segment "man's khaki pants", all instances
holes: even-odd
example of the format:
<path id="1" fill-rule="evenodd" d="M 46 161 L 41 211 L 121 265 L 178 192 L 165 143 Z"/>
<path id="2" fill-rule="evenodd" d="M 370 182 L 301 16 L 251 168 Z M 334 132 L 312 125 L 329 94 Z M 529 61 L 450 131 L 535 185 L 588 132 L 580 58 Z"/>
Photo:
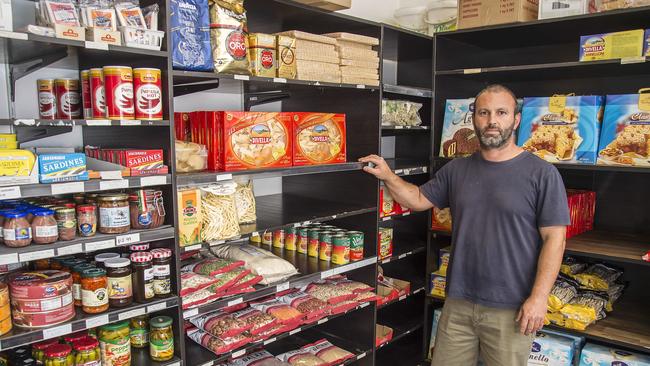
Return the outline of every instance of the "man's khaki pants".
<path id="1" fill-rule="evenodd" d="M 486 366 L 526 366 L 534 335 L 526 336 L 519 333 L 519 325 L 516 321 L 517 310 L 511 310 L 487 307 L 458 299 L 447 299 L 444 306 L 439 320 L 431 366 L 476 366 L 479 355 Z"/>

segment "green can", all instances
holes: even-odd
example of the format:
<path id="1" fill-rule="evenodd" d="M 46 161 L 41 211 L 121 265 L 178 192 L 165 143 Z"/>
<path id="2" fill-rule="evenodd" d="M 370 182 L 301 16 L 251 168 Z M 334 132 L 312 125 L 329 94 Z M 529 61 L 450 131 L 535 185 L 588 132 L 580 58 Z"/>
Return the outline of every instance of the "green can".
<path id="1" fill-rule="evenodd" d="M 296 228 L 297 232 L 296 245 L 298 253 L 306 254 L 307 252 L 309 238 L 308 235 L 309 228 L 305 226 L 301 226 L 301 227 Z"/>
<path id="2" fill-rule="evenodd" d="M 349 263 L 350 259 L 350 239 L 347 235 L 337 234 L 332 237 L 332 249 L 331 260 L 333 264 L 341 265 Z"/>
<path id="3" fill-rule="evenodd" d="M 364 233 L 359 231 L 348 231 L 347 234 L 350 240 L 350 254 L 349 256 L 351 261 L 358 261 L 363 259 L 364 243 Z"/>
<path id="4" fill-rule="evenodd" d="M 308 241 L 307 252 L 308 256 L 314 257 L 318 257 L 319 246 L 320 242 L 319 239 L 320 239 L 319 235 L 322 230 L 318 229 L 310 228 L 308 231 Z"/>
<path id="5" fill-rule="evenodd" d="M 294 227 L 289 227 L 285 228 L 285 238 L 284 249 L 287 250 L 292 251 L 296 251 L 297 249 L 296 244 L 297 246 L 297 229 Z"/>
<path id="6" fill-rule="evenodd" d="M 325 230 L 330 230 L 339 229 L 335 226 L 329 225 L 324 225 L 319 227 L 322 229 Z"/>
<path id="7" fill-rule="evenodd" d="M 331 260 L 332 248 L 332 241 L 334 233 L 331 231 L 321 231 L 319 234 L 319 248 L 318 255 L 320 260 L 329 261 Z"/>

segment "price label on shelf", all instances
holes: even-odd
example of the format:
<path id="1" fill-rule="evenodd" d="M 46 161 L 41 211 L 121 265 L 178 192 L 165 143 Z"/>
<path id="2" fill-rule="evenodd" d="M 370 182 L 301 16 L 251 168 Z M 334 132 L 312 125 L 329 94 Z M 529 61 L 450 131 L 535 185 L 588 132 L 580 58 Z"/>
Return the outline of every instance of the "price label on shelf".
<path id="1" fill-rule="evenodd" d="M 219 182 L 219 181 L 232 180 L 232 174 L 219 174 L 217 175 L 216 176 L 216 181 Z"/>
<path id="2" fill-rule="evenodd" d="M 227 303 L 227 307 L 233 306 L 236 305 L 243 303 L 243 299 L 244 298 L 240 297 L 239 298 L 232 300 Z"/>
<path id="3" fill-rule="evenodd" d="M 237 351 L 233 353 L 232 352 L 232 356 L 233 358 L 237 358 L 244 355 L 246 352 L 246 350 L 244 349 Z"/>
<path id="4" fill-rule="evenodd" d="M 428 167 L 423 167 L 422 170 L 425 174 L 426 173 L 428 172 Z"/>
<path id="5" fill-rule="evenodd" d="M 290 287 L 290 286 L 289 282 L 286 282 L 276 286 L 277 292 L 281 292 L 289 289 Z"/>
<path id="6" fill-rule="evenodd" d="M 250 77 L 247 75 L 234 75 L 234 79 L 237 80 L 241 80 L 246 81 L 250 80 Z"/>
<path id="7" fill-rule="evenodd" d="M 328 318 L 324 318 L 320 320 L 316 323 L 318 324 L 322 324 L 326 323 L 329 319 Z"/>
<path id="8" fill-rule="evenodd" d="M 464 69 L 463 72 L 465 74 L 474 74 L 481 73 L 481 68 L 471 68 L 469 69 Z"/>
<path id="9" fill-rule="evenodd" d="M 0 187 L 0 200 L 21 198 L 21 194 L 20 187 L 16 186 L 12 186 L 10 187 Z"/>
<path id="10" fill-rule="evenodd" d="M 140 178 L 140 185 L 143 187 L 147 186 L 160 185 L 165 185 L 167 182 L 167 177 L 163 175 L 161 176 L 152 176 L 144 177 Z"/>
<path id="11" fill-rule="evenodd" d="M 125 189 L 129 187 L 129 181 L 125 179 L 119 179 L 117 180 L 110 180 L 100 181 L 99 184 L 100 190 Z M 121 172 L 115 172 L 119 174 Z"/>
<path id="12" fill-rule="evenodd" d="M 51 187 L 51 191 L 52 195 L 73 193 L 84 192 L 84 182 L 72 182 L 68 183 L 52 184 Z"/>
<path id="13" fill-rule="evenodd" d="M 623 64 L 627 64 L 642 63 L 646 62 L 646 57 L 644 56 L 640 56 L 636 57 L 631 57 L 621 58 L 620 63 Z"/>
<path id="14" fill-rule="evenodd" d="M 29 36 L 25 33 L 14 32 L 6 31 L 0 31 L 0 37 L 4 38 L 8 38 L 20 40 L 27 40 Z"/>
<path id="15" fill-rule="evenodd" d="M 140 233 L 135 233 L 131 234 L 123 235 L 116 237 L 116 242 L 117 246 L 121 246 L 128 245 L 135 243 L 140 242 Z"/>
<path id="16" fill-rule="evenodd" d="M 287 79 L 285 78 L 275 78 L 274 77 L 273 82 L 278 83 L 287 83 Z"/>
<path id="17" fill-rule="evenodd" d="M 147 309 L 147 313 L 151 313 L 163 310 L 167 308 L 167 304 L 164 302 L 162 302 L 160 303 L 148 306 Z"/>
<path id="18" fill-rule="evenodd" d="M 100 178 L 103 180 L 109 180 L 113 181 L 118 180 L 122 180 L 122 176 L 121 171 L 101 171 L 100 174 Z M 124 188 L 128 188 L 128 184 L 127 182 L 127 187 Z"/>
<path id="19" fill-rule="evenodd" d="M 108 43 L 89 41 L 85 41 L 85 48 L 90 49 L 95 49 L 99 50 L 108 51 Z"/>
<path id="20" fill-rule="evenodd" d="M 356 87 L 358 89 L 365 89 L 366 87 L 366 85 L 361 84 L 357 84 Z"/>
<path id="21" fill-rule="evenodd" d="M 110 126 L 111 124 L 111 120 L 105 119 L 100 119 L 96 120 L 86 120 L 86 125 L 89 126 Z"/>
<path id="22" fill-rule="evenodd" d="M 394 172 L 394 174 L 399 175 L 403 173 L 403 170 L 401 169 L 396 169 Z"/>
<path id="23" fill-rule="evenodd" d="M 139 308 L 128 311 L 118 314 L 118 319 L 120 320 L 129 319 L 146 314 L 146 310 L 143 306 L 142 308 Z"/>
<path id="24" fill-rule="evenodd" d="M 57 256 L 69 255 L 79 253 L 83 251 L 83 244 L 79 243 L 80 244 L 75 244 L 63 247 L 57 249 Z"/>
<path id="25" fill-rule="evenodd" d="M 410 175 L 412 170 L 410 169 L 404 169 L 404 175 Z"/>
<path id="26" fill-rule="evenodd" d="M 109 239 L 107 240 L 106 240 L 91 242 L 85 244 L 86 251 L 89 252 L 105 249 L 111 248 L 115 247 L 115 240 L 113 239 Z"/>
<path id="27" fill-rule="evenodd" d="M 87 329 L 95 328 L 103 325 L 109 323 L 109 319 L 108 314 L 104 314 L 106 315 L 102 315 L 96 316 L 86 320 L 85 324 Z"/>
<path id="28" fill-rule="evenodd" d="M 166 365 L 169 366 L 181 366 L 181 362 L 179 361 Z"/>
<path id="29" fill-rule="evenodd" d="M 383 221 L 387 221 L 391 220 L 391 217 L 389 216 L 385 216 L 387 217 L 383 217 L 382 220 Z"/>
<path id="30" fill-rule="evenodd" d="M 64 324 L 64 325 L 43 329 L 43 339 L 49 339 L 63 336 L 71 333 L 72 331 L 72 324 Z"/>
<path id="31" fill-rule="evenodd" d="M 396 129 L 403 129 L 404 127 L 405 126 L 397 125 L 393 127 Z"/>
<path id="32" fill-rule="evenodd" d="M 333 274 L 334 276 L 333 270 L 327 270 L 329 271 L 325 271 L 321 272 L 321 279 L 324 279 L 332 276 Z"/>
<path id="33" fill-rule="evenodd" d="M 55 256 L 54 249 L 50 249 L 46 250 L 36 251 L 32 252 L 19 254 L 19 261 L 21 262 L 25 262 L 37 260 L 46 258 L 50 258 Z"/>
<path id="34" fill-rule="evenodd" d="M 17 263 L 19 262 L 18 255 L 17 253 L 12 253 L 8 254 L 0 255 L 0 265 L 4 265 L 8 264 Z"/>
<path id="35" fill-rule="evenodd" d="M 405 212 L 407 213 L 403 213 L 402 216 L 408 216 L 412 213 L 410 212 Z"/>
<path id="36" fill-rule="evenodd" d="M 298 329 L 295 329 L 289 332 L 289 335 L 293 335 L 299 333 L 301 330 L 301 328 L 296 328 Z"/>
<path id="37" fill-rule="evenodd" d="M 142 124 L 141 121 L 142 120 L 120 120 L 120 125 L 123 126 L 139 126 Z"/>
<path id="38" fill-rule="evenodd" d="M 202 248 L 202 244 L 198 244 L 196 245 L 195 245 L 184 247 L 184 251 L 187 252 L 191 251 L 200 250 Z"/>
<path id="39" fill-rule="evenodd" d="M 360 354 L 355 358 L 358 360 L 359 360 L 365 357 L 366 357 L 367 353 L 365 352 L 361 354 Z"/>
<path id="40" fill-rule="evenodd" d="M 407 253 L 403 254 L 402 254 L 398 256 L 398 259 L 402 259 L 404 258 L 409 254 Z"/>
<path id="41" fill-rule="evenodd" d="M 195 309 L 188 310 L 183 313 L 184 320 L 195 316 L 198 315 L 199 311 L 199 310 L 195 308 Z"/>
<path id="42" fill-rule="evenodd" d="M 368 302 L 364 302 L 366 303 L 362 303 L 359 307 L 360 309 L 363 308 L 364 308 L 370 305 L 370 303 Z"/>
<path id="43" fill-rule="evenodd" d="M 275 338 L 270 338 L 264 341 L 263 344 L 263 345 L 267 345 L 276 341 L 278 339 L 274 337 Z"/>
<path id="44" fill-rule="evenodd" d="M 401 296 L 400 296 L 398 300 L 401 301 L 405 300 L 407 296 L 408 295 L 403 295 Z"/>

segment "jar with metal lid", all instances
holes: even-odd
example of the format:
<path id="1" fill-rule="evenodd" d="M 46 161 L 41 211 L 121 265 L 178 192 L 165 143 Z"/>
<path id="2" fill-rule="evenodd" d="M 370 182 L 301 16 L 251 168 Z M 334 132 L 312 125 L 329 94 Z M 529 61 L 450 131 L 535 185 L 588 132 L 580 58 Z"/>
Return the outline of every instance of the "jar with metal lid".
<path id="1" fill-rule="evenodd" d="M 130 336 L 129 321 L 127 320 L 121 322 L 105 325 L 99 328 L 98 335 L 100 346 L 101 357 L 103 366 L 129 366 L 131 363 L 131 351 Z"/>
<path id="2" fill-rule="evenodd" d="M 32 230 L 30 225 L 26 218 L 26 213 L 22 212 L 11 211 L 5 213 L 5 219 L 3 225 L 3 237 L 5 245 L 13 248 L 24 247 L 30 245 L 32 241 Z"/>
<path id="3" fill-rule="evenodd" d="M 129 199 L 131 227 L 134 229 L 152 229 L 161 226 L 164 220 L 165 212 L 163 204 L 162 191 L 146 190 L 137 190 L 129 195 Z"/>
<path id="4" fill-rule="evenodd" d="M 109 307 L 109 288 L 107 275 L 105 270 L 100 268 L 89 268 L 81 271 L 81 287 L 82 309 L 84 312 L 94 314 L 106 311 Z"/>
<path id="5" fill-rule="evenodd" d="M 57 222 L 54 216 L 55 212 L 48 209 L 39 209 L 41 208 L 32 211 L 33 217 L 31 224 L 34 244 L 49 244 L 57 241 L 58 237 L 58 231 Z"/>
<path id="6" fill-rule="evenodd" d="M 45 360 L 45 350 L 50 346 L 58 344 L 58 339 L 52 339 L 38 343 L 33 344 L 31 347 L 32 351 L 31 352 L 32 357 L 40 364 L 44 364 Z"/>
<path id="7" fill-rule="evenodd" d="M 97 206 L 97 201 L 99 194 L 97 193 L 90 193 L 85 195 L 85 203 L 87 204 L 91 204 Z"/>
<path id="8" fill-rule="evenodd" d="M 72 268 L 77 265 L 81 264 L 86 263 L 85 261 L 81 259 L 74 258 L 72 259 L 65 260 L 60 262 L 61 264 L 61 268 L 60 270 L 70 273 L 72 273 Z"/>
<path id="9" fill-rule="evenodd" d="M 95 265 L 99 268 L 105 268 L 104 263 L 107 260 L 111 259 L 120 258 L 120 254 L 110 252 L 112 253 L 103 253 L 95 255 L 94 259 L 95 263 Z"/>
<path id="10" fill-rule="evenodd" d="M 109 302 L 111 307 L 122 307 L 130 305 L 133 301 L 132 279 L 131 262 L 129 259 L 123 258 L 108 259 L 104 263 L 106 269 L 108 280 L 108 292 Z"/>
<path id="11" fill-rule="evenodd" d="M 63 262 L 75 259 L 75 257 L 71 255 L 66 255 L 68 256 L 63 256 L 52 259 L 50 263 L 50 269 L 55 270 L 61 270 L 63 267 L 62 262 Z"/>
<path id="12" fill-rule="evenodd" d="M 137 348 L 143 348 L 149 345 L 149 319 L 147 315 L 141 315 L 130 320 L 130 338 L 131 346 Z"/>
<path id="13" fill-rule="evenodd" d="M 167 361 L 173 358 L 174 352 L 174 342 L 172 326 L 172 318 L 167 316 L 158 316 L 150 320 L 150 355 L 153 360 L 158 362 Z"/>
<path id="14" fill-rule="evenodd" d="M 75 239 L 76 235 L 76 228 L 77 226 L 75 210 L 74 208 L 57 208 L 55 212 L 56 212 L 56 218 L 58 229 L 59 240 L 66 241 Z"/>
<path id="15" fill-rule="evenodd" d="M 88 338 L 88 333 L 85 331 L 81 331 L 71 334 L 67 335 L 63 337 L 64 341 L 64 343 L 69 345 L 73 347 L 74 349 L 74 344 L 86 338 Z"/>
<path id="16" fill-rule="evenodd" d="M 153 257 L 151 253 L 147 252 L 138 252 L 130 255 L 133 277 L 133 292 L 135 301 L 142 303 L 144 303 L 152 300 L 155 296 L 154 289 L 154 271 L 152 265 L 152 261 Z"/>
<path id="17" fill-rule="evenodd" d="M 86 338 L 77 342 L 73 345 L 74 351 L 73 355 L 75 361 L 74 366 L 101 366 L 101 353 L 98 340 L 90 337 L 86 337 Z"/>
<path id="18" fill-rule="evenodd" d="M 156 298 L 165 298 L 170 296 L 171 292 L 171 262 L 172 250 L 165 248 L 158 248 L 151 251 L 153 258 L 154 282 L 154 290 Z"/>
<path id="19" fill-rule="evenodd" d="M 86 263 L 76 264 L 72 269 L 72 276 L 73 282 L 72 289 L 75 306 L 82 307 L 82 291 L 81 278 L 81 274 L 85 269 L 96 268 L 92 264 Z"/>
<path id="20" fill-rule="evenodd" d="M 91 237 L 95 235 L 97 226 L 97 222 L 96 207 L 90 204 L 85 204 L 77 206 L 77 217 L 78 231 L 80 236 L 85 237 Z"/>
<path id="21" fill-rule="evenodd" d="M 109 234 L 118 234 L 128 232 L 130 228 L 130 214 L 129 210 L 128 197 L 126 194 L 119 193 L 115 194 L 103 194 L 98 196 L 99 220 L 98 229 L 100 233 Z"/>
<path id="22" fill-rule="evenodd" d="M 142 252 L 149 251 L 150 247 L 150 244 L 148 243 L 142 243 L 138 244 L 133 244 L 129 246 L 129 255 L 138 252 Z"/>
<path id="23" fill-rule="evenodd" d="M 74 366 L 74 359 L 71 353 L 72 349 L 71 345 L 63 344 L 57 344 L 49 347 L 45 350 L 45 366 Z"/>

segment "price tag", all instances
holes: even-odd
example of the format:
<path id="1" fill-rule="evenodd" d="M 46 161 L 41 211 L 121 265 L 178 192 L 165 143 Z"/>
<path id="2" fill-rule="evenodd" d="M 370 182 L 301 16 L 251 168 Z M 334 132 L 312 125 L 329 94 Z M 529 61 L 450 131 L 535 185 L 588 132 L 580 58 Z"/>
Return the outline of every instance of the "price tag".
<path id="1" fill-rule="evenodd" d="M 301 330 L 301 328 L 296 328 L 298 329 L 295 329 L 289 332 L 289 335 L 293 335 L 300 332 Z"/>
<path id="2" fill-rule="evenodd" d="M 107 120 L 86 120 L 86 125 L 89 126 L 109 126 L 111 125 L 111 121 L 106 119 Z"/>
<path id="3" fill-rule="evenodd" d="M 13 199 L 20 198 L 21 194 L 20 187 L 16 186 L 12 186 L 10 187 L 1 187 L 0 190 L 0 198 L 1 200 L 8 199 Z"/>
<path id="4" fill-rule="evenodd" d="M 14 120 L 14 125 L 27 125 L 32 126 L 36 125 L 36 120 L 34 119 L 18 119 Z"/>
<path id="5" fill-rule="evenodd" d="M 424 173 L 428 172 L 428 167 L 423 167 L 422 170 Z"/>
<path id="6" fill-rule="evenodd" d="M 93 242 L 86 243 L 85 246 L 87 252 L 90 252 L 105 249 L 111 248 L 115 247 L 115 240 L 113 239 L 108 239 L 110 240 L 105 240 Z"/>
<path id="7" fill-rule="evenodd" d="M 398 169 L 393 172 L 397 175 L 399 175 L 403 173 L 403 170 L 402 169 Z"/>
<path id="8" fill-rule="evenodd" d="M 406 254 L 402 254 L 398 256 L 398 259 L 402 259 L 406 257 L 408 255 Z"/>
<path id="9" fill-rule="evenodd" d="M 259 232 L 252 232 L 251 235 L 251 237 L 259 237 Z"/>
<path id="10" fill-rule="evenodd" d="M 142 308 L 139 308 L 128 311 L 118 314 L 118 319 L 120 320 L 129 319 L 146 314 L 146 310 L 143 306 Z"/>
<path id="11" fill-rule="evenodd" d="M 166 365 L 169 366 L 181 366 L 181 362 L 179 361 Z"/>
<path id="12" fill-rule="evenodd" d="M 424 290 L 424 288 L 418 288 L 420 289 L 416 289 L 413 293 L 414 294 L 416 294 Z"/>
<path id="13" fill-rule="evenodd" d="M 50 328 L 43 329 L 43 337 L 44 339 L 48 339 L 58 337 L 69 334 L 72 332 L 72 324 L 66 324 L 64 325 L 58 326 Z"/>
<path id="14" fill-rule="evenodd" d="M 275 338 L 270 338 L 264 341 L 263 344 L 266 345 L 267 345 L 276 341 L 278 339 L 274 337 Z"/>
<path id="15" fill-rule="evenodd" d="M 95 328 L 102 325 L 106 324 L 109 322 L 109 318 L 107 314 L 106 315 L 102 315 L 94 317 L 91 318 L 86 320 L 85 324 L 87 329 Z"/>
<path id="16" fill-rule="evenodd" d="M 363 308 L 364 308 L 370 305 L 370 303 L 368 302 L 364 302 L 366 303 L 362 303 L 359 307 L 360 309 Z"/>
<path id="17" fill-rule="evenodd" d="M 22 262 L 34 261 L 35 260 L 54 257 L 55 256 L 54 249 L 50 249 L 48 250 L 44 250 L 32 252 L 27 253 L 19 254 L 19 261 Z"/>
<path id="18" fill-rule="evenodd" d="M 366 357 L 367 353 L 365 352 L 357 356 L 357 360 L 361 359 L 365 357 Z"/>
<path id="19" fill-rule="evenodd" d="M 366 87 L 365 85 L 361 84 L 357 84 L 356 87 L 358 89 L 365 89 Z"/>
<path id="20" fill-rule="evenodd" d="M 403 295 L 399 297 L 399 301 L 401 301 L 405 300 L 407 296 L 405 295 Z"/>
<path id="21" fill-rule="evenodd" d="M 120 120 L 120 125 L 123 126 L 139 126 L 142 124 L 141 121 L 142 120 Z"/>
<path id="22" fill-rule="evenodd" d="M 223 244 L 227 241 L 223 240 L 220 240 L 218 241 L 213 241 L 209 242 L 210 247 L 211 246 L 215 246 Z"/>
<path id="23" fill-rule="evenodd" d="M 247 75 L 234 75 L 234 79 L 237 80 L 249 81 L 250 79 L 251 78 Z"/>
<path id="24" fill-rule="evenodd" d="M 332 215 L 332 217 L 331 215 L 332 219 L 336 219 L 338 215 Z"/>
<path id="25" fill-rule="evenodd" d="M 8 264 L 17 263 L 19 262 L 17 253 L 9 253 L 11 254 L 0 255 L 0 265 L 4 265 Z"/>
<path id="26" fill-rule="evenodd" d="M 318 324 L 322 324 L 327 322 L 328 321 L 330 320 L 328 318 L 324 318 L 320 320 L 316 323 Z"/>
<path id="27" fill-rule="evenodd" d="M 26 40 L 28 39 L 28 35 L 26 33 L 22 33 L 5 31 L 0 31 L 0 37 L 21 40 Z"/>
<path id="28" fill-rule="evenodd" d="M 286 282 L 276 286 L 277 292 L 281 292 L 289 289 L 290 287 L 290 286 L 289 282 Z"/>
<path id="29" fill-rule="evenodd" d="M 151 313 L 166 309 L 167 308 L 167 304 L 165 302 L 161 302 L 161 303 L 148 306 L 147 309 L 147 313 Z"/>
<path id="30" fill-rule="evenodd" d="M 195 316 L 198 315 L 199 312 L 198 309 L 195 308 L 195 309 L 188 310 L 183 313 L 184 320 Z"/>
<path id="31" fill-rule="evenodd" d="M 232 180 L 232 174 L 220 174 L 216 176 L 216 180 L 217 182 L 227 180 Z"/>
<path id="32" fill-rule="evenodd" d="M 411 174 L 411 170 L 409 169 L 404 169 L 404 175 L 409 175 Z"/>
<path id="33" fill-rule="evenodd" d="M 196 245 L 195 245 L 184 247 L 184 251 L 187 252 L 196 250 L 200 250 L 202 248 L 202 244 L 198 244 Z"/>
<path id="34" fill-rule="evenodd" d="M 283 78 L 273 78 L 273 82 L 278 83 L 287 83 L 287 79 Z"/>
<path id="35" fill-rule="evenodd" d="M 94 49 L 108 51 L 108 44 L 101 42 L 85 41 L 85 48 L 90 49 Z"/>
<path id="36" fill-rule="evenodd" d="M 167 177 L 163 175 L 161 176 L 152 176 L 144 177 L 140 178 L 140 184 L 142 187 L 156 185 L 165 185 L 167 182 Z"/>
<path id="37" fill-rule="evenodd" d="M 637 57 L 631 57 L 621 58 L 620 63 L 623 64 L 643 63 L 646 61 L 646 57 L 644 56 L 639 56 Z"/>
<path id="38" fill-rule="evenodd" d="M 301 225 L 304 226 L 309 225 L 313 222 L 309 221 L 306 221 Z"/>
<path id="39" fill-rule="evenodd" d="M 62 194 L 84 192 L 84 182 L 72 182 L 68 183 L 52 184 L 51 187 L 51 191 L 53 195 Z"/>
<path id="40" fill-rule="evenodd" d="M 101 190 L 102 190 L 125 189 L 129 187 L 129 181 L 124 179 L 120 179 L 118 180 L 114 180 L 100 181 L 99 185 L 100 189 Z M 120 174 L 119 170 L 117 173 Z"/>
<path id="41" fill-rule="evenodd" d="M 327 271 L 321 272 L 321 279 L 324 279 L 330 277 L 334 274 L 332 269 Z"/>
<path id="42" fill-rule="evenodd" d="M 393 127 L 396 129 L 403 129 L 404 127 L 405 126 L 397 125 Z"/>
<path id="43" fill-rule="evenodd" d="M 387 221 L 391 220 L 391 217 L 389 216 L 385 217 L 384 218 L 383 216 L 382 221 Z"/>
<path id="44" fill-rule="evenodd" d="M 408 216 L 412 213 L 410 212 L 406 212 L 405 214 L 404 212 L 402 216 Z"/>
<path id="45" fill-rule="evenodd" d="M 232 300 L 227 303 L 227 307 L 229 307 L 240 304 L 243 302 L 243 298 L 241 297 L 238 298 L 233 300 Z"/>
<path id="46" fill-rule="evenodd" d="M 474 74 L 481 73 L 481 68 L 471 68 L 469 69 L 465 69 L 463 70 L 463 74 Z"/>
<path id="47" fill-rule="evenodd" d="M 201 365 L 199 366 L 213 366 L 214 362 L 212 361 L 210 361 Z"/>
<path id="48" fill-rule="evenodd" d="M 247 352 L 245 351 L 247 350 L 243 349 L 241 350 L 240 350 L 236 352 L 232 353 L 232 357 L 235 358 L 237 358 L 244 355 Z"/>
<path id="49" fill-rule="evenodd" d="M 382 264 L 386 264 L 390 262 L 391 260 L 391 258 L 388 258 L 381 261 Z"/>
<path id="50" fill-rule="evenodd" d="M 69 255 L 79 253 L 83 251 L 83 244 L 79 243 L 80 244 L 75 244 L 63 247 L 57 249 L 57 256 Z"/>
<path id="51" fill-rule="evenodd" d="M 116 238 L 116 242 L 117 246 L 121 246 L 128 245 L 135 243 L 140 242 L 140 233 L 135 233 L 131 234 L 118 236 Z"/>

